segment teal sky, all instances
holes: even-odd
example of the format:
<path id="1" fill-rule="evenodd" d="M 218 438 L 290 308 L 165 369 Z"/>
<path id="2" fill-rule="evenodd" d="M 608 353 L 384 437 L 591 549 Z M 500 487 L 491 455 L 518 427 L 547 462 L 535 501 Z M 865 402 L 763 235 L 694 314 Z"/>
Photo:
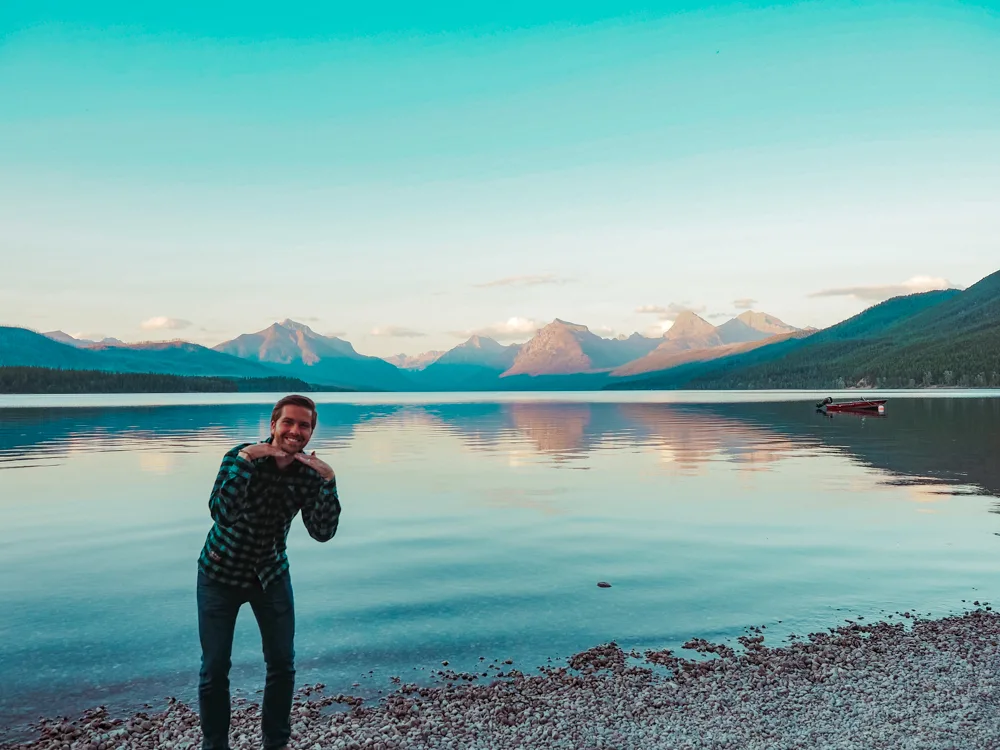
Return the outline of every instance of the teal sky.
<path id="1" fill-rule="evenodd" d="M 891 294 L 949 284 L 963 287 L 1000 268 L 1000 3 L 622 3 L 374 4 L 349 9 L 317 3 L 7 2 L 0 14 L 0 323 L 134 340 L 182 337 L 210 345 L 289 316 L 351 340 L 360 351 L 377 355 L 449 348 L 475 330 L 524 341 L 533 325 L 560 316 L 603 334 L 663 329 L 673 310 L 690 307 L 717 324 L 749 305 L 797 325 L 828 326 Z"/>

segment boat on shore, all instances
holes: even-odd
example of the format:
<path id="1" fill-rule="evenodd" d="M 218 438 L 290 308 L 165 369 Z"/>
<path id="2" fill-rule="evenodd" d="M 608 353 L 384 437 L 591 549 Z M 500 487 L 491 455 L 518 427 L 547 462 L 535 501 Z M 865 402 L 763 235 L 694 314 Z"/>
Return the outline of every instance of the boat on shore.
<path id="1" fill-rule="evenodd" d="M 816 405 L 817 409 L 826 412 L 857 412 L 882 414 L 885 410 L 885 405 L 888 399 L 879 399 L 871 400 L 867 399 L 848 401 L 835 402 L 831 397 L 828 397 Z"/>

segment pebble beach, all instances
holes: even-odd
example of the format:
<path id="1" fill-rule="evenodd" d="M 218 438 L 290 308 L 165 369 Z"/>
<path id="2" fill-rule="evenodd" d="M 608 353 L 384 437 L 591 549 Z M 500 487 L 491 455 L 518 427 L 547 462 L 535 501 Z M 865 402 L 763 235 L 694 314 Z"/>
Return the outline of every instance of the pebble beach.
<path id="1" fill-rule="evenodd" d="M 982 608 L 939 619 L 922 619 L 905 612 L 896 620 L 848 624 L 769 647 L 761 630 L 752 627 L 735 648 L 694 638 L 680 651 L 625 652 L 613 642 L 573 655 L 564 666 L 545 666 L 526 675 L 510 663 L 482 661 L 482 672 L 454 673 L 443 664 L 432 684 L 397 683 L 390 693 L 375 701 L 344 694 L 328 695 L 322 685 L 305 686 L 295 697 L 291 750 L 340 750 L 406 748 L 480 748 L 493 750 L 547 748 L 739 749 L 846 748 L 980 749 L 1000 747 L 1000 615 Z M 34 739 L 0 745 L 3 750 L 164 750 L 201 747 L 196 708 L 171 700 L 164 711 L 116 718 L 100 707 L 72 720 L 44 720 L 33 727 Z M 260 748 L 259 707 L 250 701 L 234 705 L 232 743 L 234 750 Z"/>

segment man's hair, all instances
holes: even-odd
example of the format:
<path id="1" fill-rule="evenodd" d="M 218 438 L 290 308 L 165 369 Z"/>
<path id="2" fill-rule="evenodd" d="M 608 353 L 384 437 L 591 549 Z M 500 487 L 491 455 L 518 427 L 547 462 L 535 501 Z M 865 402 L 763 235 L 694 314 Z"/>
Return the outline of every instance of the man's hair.
<path id="1" fill-rule="evenodd" d="M 293 394 L 282 398 L 276 403 L 272 411 L 271 418 L 272 425 L 280 418 L 283 407 L 290 405 L 306 408 L 312 410 L 312 428 L 315 428 L 317 420 L 317 414 L 315 402 L 307 397 L 301 395 Z"/>

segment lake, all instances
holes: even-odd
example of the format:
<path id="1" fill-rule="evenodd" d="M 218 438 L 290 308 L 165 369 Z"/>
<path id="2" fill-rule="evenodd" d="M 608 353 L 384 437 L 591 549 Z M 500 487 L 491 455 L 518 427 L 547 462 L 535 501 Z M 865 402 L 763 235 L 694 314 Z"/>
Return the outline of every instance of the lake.
<path id="1" fill-rule="evenodd" d="M 471 669 L 481 656 L 507 658 L 526 671 L 613 638 L 626 649 L 677 647 L 692 636 L 731 642 L 750 626 L 766 625 L 769 641 L 905 610 L 941 616 L 1000 594 L 1000 463 L 1000 399 L 987 392 L 890 393 L 886 417 L 822 416 L 811 406 L 826 393 L 644 393 L 605 394 L 319 394 L 319 425 L 311 446 L 336 469 L 344 511 L 337 537 L 327 544 L 314 543 L 296 519 L 288 545 L 296 596 L 298 683 L 324 682 L 330 691 L 375 697 L 395 676 L 424 681 L 446 659 L 453 670 Z M 172 696 L 194 703 L 199 655 L 194 597 L 196 560 L 211 523 L 206 502 L 223 452 L 236 443 L 265 437 L 273 394 L 0 397 L 0 728 L 12 731 L 40 715 L 69 714 L 103 703 L 119 713 Z M 232 682 L 240 695 L 253 696 L 264 683 L 259 639 L 250 608 L 243 608 L 237 628 Z"/>

